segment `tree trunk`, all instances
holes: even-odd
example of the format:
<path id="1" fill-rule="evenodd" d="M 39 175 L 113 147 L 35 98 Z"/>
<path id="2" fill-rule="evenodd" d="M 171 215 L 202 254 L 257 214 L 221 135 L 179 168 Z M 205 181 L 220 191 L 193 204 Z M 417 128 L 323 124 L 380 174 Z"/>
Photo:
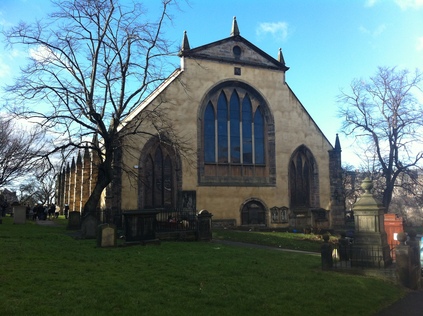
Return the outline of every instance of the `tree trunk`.
<path id="1" fill-rule="evenodd" d="M 382 203 L 385 209 L 384 210 L 385 213 L 388 213 L 389 207 L 392 200 L 393 189 L 394 187 L 392 183 L 387 182 L 386 187 L 383 193 L 383 198 Z"/>

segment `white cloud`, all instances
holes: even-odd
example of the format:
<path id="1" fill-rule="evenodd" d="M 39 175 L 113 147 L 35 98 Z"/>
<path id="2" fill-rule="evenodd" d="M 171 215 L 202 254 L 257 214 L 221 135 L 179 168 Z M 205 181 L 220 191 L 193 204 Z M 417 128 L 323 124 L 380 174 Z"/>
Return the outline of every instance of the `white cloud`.
<path id="1" fill-rule="evenodd" d="M 423 0 L 395 0 L 396 4 L 403 10 L 412 9 L 418 9 L 423 7 Z"/>
<path id="2" fill-rule="evenodd" d="M 364 33 L 365 34 L 371 35 L 373 37 L 377 37 L 383 33 L 386 29 L 386 25 L 384 24 L 382 24 L 378 26 L 374 29 L 372 30 L 367 29 L 366 27 L 362 26 L 359 27 L 360 32 Z"/>
<path id="3" fill-rule="evenodd" d="M 380 0 L 366 0 L 365 3 L 365 7 L 372 7 Z"/>
<path id="4" fill-rule="evenodd" d="M 36 49 L 30 48 L 29 53 L 30 57 L 34 59 L 38 62 L 41 63 L 45 63 L 57 60 L 57 58 L 54 54 L 48 47 L 39 45 Z"/>
<path id="5" fill-rule="evenodd" d="M 287 38 L 288 34 L 288 23 L 284 22 L 264 22 L 259 25 L 256 31 L 257 35 L 261 36 L 262 35 L 271 34 L 275 39 L 284 41 Z"/>

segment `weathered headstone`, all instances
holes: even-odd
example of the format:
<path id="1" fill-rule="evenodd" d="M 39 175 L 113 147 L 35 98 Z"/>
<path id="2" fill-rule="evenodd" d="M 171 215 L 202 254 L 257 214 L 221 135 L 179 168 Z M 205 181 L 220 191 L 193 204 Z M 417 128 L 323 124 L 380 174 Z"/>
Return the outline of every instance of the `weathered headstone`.
<path id="1" fill-rule="evenodd" d="M 80 213 L 75 211 L 69 213 L 69 217 L 68 222 L 67 229 L 72 230 L 76 230 L 80 229 L 81 225 L 81 220 Z"/>
<path id="2" fill-rule="evenodd" d="M 97 235 L 97 228 L 99 224 L 99 220 L 94 216 L 92 215 L 88 215 L 88 216 L 84 218 L 81 224 L 81 234 L 83 238 L 90 239 L 95 239 Z"/>
<path id="3" fill-rule="evenodd" d="M 98 226 L 97 232 L 97 246 L 100 247 L 115 247 L 117 244 L 117 233 L 116 226 L 112 224 L 103 224 Z"/>
<path id="4" fill-rule="evenodd" d="M 13 208 L 14 220 L 14 224 L 25 224 L 26 220 L 26 207 L 22 205 L 14 205 Z"/>

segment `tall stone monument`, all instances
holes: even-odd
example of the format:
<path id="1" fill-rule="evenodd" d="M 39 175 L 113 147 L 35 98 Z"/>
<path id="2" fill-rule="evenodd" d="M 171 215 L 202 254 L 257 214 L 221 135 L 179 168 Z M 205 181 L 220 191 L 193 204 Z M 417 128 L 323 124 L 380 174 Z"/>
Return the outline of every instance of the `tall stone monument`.
<path id="1" fill-rule="evenodd" d="M 374 198 L 371 192 L 373 186 L 372 182 L 369 178 L 365 178 L 361 186 L 365 192 L 355 204 L 353 208 L 355 223 L 355 234 L 353 250 L 351 261 L 351 265 L 357 266 L 376 267 L 387 267 L 392 263 L 392 259 L 390 255 L 390 248 L 387 242 L 387 236 L 384 227 L 384 208 L 382 204 Z"/>

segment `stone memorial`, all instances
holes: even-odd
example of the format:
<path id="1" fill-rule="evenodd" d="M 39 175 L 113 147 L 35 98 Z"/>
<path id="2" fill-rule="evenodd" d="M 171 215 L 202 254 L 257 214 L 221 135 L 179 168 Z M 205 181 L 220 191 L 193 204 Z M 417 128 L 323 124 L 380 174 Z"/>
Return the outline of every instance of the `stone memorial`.
<path id="1" fill-rule="evenodd" d="M 73 211 L 69 213 L 69 217 L 68 222 L 67 229 L 72 230 L 76 230 L 80 229 L 81 225 L 81 217 L 79 212 Z"/>
<path id="2" fill-rule="evenodd" d="M 417 289 L 417 284 L 416 279 L 412 276 L 414 275 L 413 270 L 414 270 L 413 259 L 414 256 L 412 247 L 406 244 L 407 236 L 404 232 L 398 234 L 397 238 L 400 243 L 395 249 L 396 255 L 396 273 L 399 283 L 405 287 L 413 289 Z M 417 273 L 420 274 L 420 269 Z"/>
<path id="3" fill-rule="evenodd" d="M 198 235 L 197 239 L 199 240 L 206 241 L 210 241 L 212 238 L 212 214 L 206 210 L 201 210 L 198 214 L 197 216 L 198 220 Z"/>
<path id="4" fill-rule="evenodd" d="M 25 224 L 26 220 L 26 207 L 22 205 L 13 205 L 13 214 L 14 224 Z"/>
<path id="5" fill-rule="evenodd" d="M 371 192 L 373 186 L 372 182 L 369 178 L 365 178 L 361 186 L 365 191 L 356 203 L 353 208 L 355 220 L 355 227 L 354 246 L 351 261 L 351 266 L 380 267 L 387 267 L 392 263 L 392 259 L 390 255 L 390 248 L 387 242 L 387 235 L 384 229 L 384 208 L 381 203 L 374 198 Z"/>
<path id="6" fill-rule="evenodd" d="M 97 233 L 97 246 L 100 247 L 113 247 L 117 246 L 117 233 L 116 226 L 112 224 L 103 224 L 98 226 Z"/>
<path id="7" fill-rule="evenodd" d="M 99 221 L 95 216 L 91 215 L 87 215 L 87 216 L 83 218 L 83 220 L 81 224 L 81 232 L 82 238 L 91 239 L 95 239 L 97 235 L 97 229 L 99 225 Z"/>

